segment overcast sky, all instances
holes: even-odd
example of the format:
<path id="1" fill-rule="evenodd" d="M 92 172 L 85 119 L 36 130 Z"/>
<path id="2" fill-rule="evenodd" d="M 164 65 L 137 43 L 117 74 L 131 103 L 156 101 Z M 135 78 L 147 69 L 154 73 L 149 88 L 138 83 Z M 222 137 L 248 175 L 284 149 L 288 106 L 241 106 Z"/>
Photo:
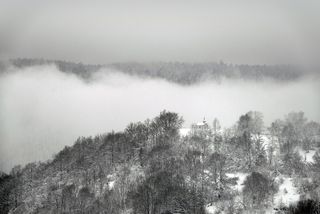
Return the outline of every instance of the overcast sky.
<path id="1" fill-rule="evenodd" d="M 100 1 L 82 1 L 10 0 L 0 0 L 0 58 L 31 57 L 80 61 L 88 63 L 102 63 L 132 61 L 184 61 L 191 62 L 214 61 L 222 60 L 226 62 L 257 64 L 294 63 L 319 63 L 320 49 L 320 0 L 301 1 L 287 0 L 251 1 L 247 0 L 241 1 L 187 0 L 181 1 L 177 0 L 145 1 L 132 0 Z"/>

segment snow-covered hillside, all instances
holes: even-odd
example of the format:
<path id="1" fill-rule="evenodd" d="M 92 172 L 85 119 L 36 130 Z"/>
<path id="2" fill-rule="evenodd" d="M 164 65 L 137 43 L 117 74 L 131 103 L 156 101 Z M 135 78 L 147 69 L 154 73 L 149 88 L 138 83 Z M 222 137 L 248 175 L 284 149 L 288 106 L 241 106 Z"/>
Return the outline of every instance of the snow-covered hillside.
<path id="1" fill-rule="evenodd" d="M 297 202 L 298 201 L 299 201 L 300 196 L 297 189 L 294 185 L 293 183 L 293 179 L 289 177 L 283 177 L 282 180 L 283 181 L 279 186 L 279 190 L 277 194 L 275 195 L 274 199 L 274 203 L 275 207 L 279 207 L 285 205 L 285 206 L 289 206 L 289 205 Z M 280 177 L 279 181 L 281 179 Z"/>

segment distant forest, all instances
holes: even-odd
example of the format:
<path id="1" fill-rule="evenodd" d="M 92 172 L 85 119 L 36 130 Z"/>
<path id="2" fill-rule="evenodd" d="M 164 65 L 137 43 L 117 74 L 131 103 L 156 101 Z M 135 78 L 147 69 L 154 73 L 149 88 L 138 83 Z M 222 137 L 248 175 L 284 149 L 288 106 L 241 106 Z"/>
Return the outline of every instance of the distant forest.
<path id="1" fill-rule="evenodd" d="M 87 80 L 89 80 L 95 72 L 105 68 L 107 73 L 110 70 L 122 72 L 126 74 L 147 78 L 158 78 L 184 85 L 189 85 L 211 80 L 219 82 L 225 79 L 231 79 L 254 80 L 256 81 L 268 79 L 284 82 L 289 81 L 293 81 L 306 76 L 311 75 L 319 77 L 317 72 L 307 71 L 301 67 L 290 65 L 241 65 L 227 64 L 223 62 L 215 63 L 184 63 L 176 62 L 166 63 L 162 62 L 156 63 L 117 63 L 101 65 L 94 65 L 70 62 L 39 59 L 13 59 L 6 62 L 0 63 L 0 70 L 5 70 L 5 68 L 11 65 L 20 68 L 32 66 L 51 64 L 55 64 L 60 71 L 75 74 Z"/>

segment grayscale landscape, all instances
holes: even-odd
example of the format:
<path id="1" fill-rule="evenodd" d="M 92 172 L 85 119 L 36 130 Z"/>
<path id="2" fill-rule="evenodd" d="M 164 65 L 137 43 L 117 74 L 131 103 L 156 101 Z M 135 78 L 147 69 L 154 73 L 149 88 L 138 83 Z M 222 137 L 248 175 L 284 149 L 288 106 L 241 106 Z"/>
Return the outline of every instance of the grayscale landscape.
<path id="1" fill-rule="evenodd" d="M 241 3 L 236 1 L 225 2 L 211 1 L 196 2 L 170 1 L 101 1 L 91 2 L 81 1 L 76 5 L 67 1 L 4 1 L 0 2 L 0 214 L 40 213 L 107 214 L 213 214 L 256 213 L 275 214 L 320 213 L 320 29 L 319 2 L 274 1 L 259 3 L 247 0 Z"/>

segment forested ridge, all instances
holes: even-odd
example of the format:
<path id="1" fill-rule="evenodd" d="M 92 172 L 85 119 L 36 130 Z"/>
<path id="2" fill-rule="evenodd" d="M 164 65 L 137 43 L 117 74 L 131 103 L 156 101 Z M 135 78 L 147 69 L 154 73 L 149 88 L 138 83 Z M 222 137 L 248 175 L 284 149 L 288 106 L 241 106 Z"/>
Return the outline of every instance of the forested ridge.
<path id="1" fill-rule="evenodd" d="M 36 162 L 14 167 L 7 176 L 4 172 L 0 177 L 0 213 L 111 213 L 156 214 L 169 213 L 193 214 L 216 213 L 305 213 L 319 213 L 320 189 L 320 157 L 319 153 L 320 141 L 320 127 L 319 123 L 308 120 L 302 112 L 293 112 L 275 121 L 268 128 L 264 125 L 262 113 L 251 111 L 240 116 L 238 121 L 233 127 L 222 129 L 218 118 L 211 122 L 204 121 L 193 125 L 187 134 L 181 134 L 183 119 L 177 113 L 162 111 L 156 118 L 129 124 L 125 130 L 120 132 L 111 132 L 91 137 L 79 137 L 71 147 L 67 146 L 47 162 Z M 290 195 L 293 190 L 287 189 L 290 183 L 294 187 L 297 201 L 293 201 Z"/>
<path id="2" fill-rule="evenodd" d="M 248 65 L 244 64 L 240 65 L 221 62 L 215 63 L 195 63 L 173 62 L 136 63 L 128 63 L 96 64 L 86 64 L 55 60 L 35 59 L 13 59 L 0 63 L 0 70 L 4 71 L 6 67 L 13 66 L 20 68 L 42 65 L 56 65 L 59 70 L 63 72 L 75 74 L 86 80 L 90 80 L 93 75 L 98 71 L 107 72 L 119 72 L 130 75 L 147 78 L 157 78 L 184 85 L 189 85 L 199 83 L 205 81 L 214 81 L 219 82 L 225 79 L 238 80 L 252 80 L 256 81 L 267 80 L 271 80 L 283 82 L 293 81 L 302 78 L 310 76 L 319 78 L 319 74 L 311 69 L 306 69 L 300 66 L 286 65 Z"/>

